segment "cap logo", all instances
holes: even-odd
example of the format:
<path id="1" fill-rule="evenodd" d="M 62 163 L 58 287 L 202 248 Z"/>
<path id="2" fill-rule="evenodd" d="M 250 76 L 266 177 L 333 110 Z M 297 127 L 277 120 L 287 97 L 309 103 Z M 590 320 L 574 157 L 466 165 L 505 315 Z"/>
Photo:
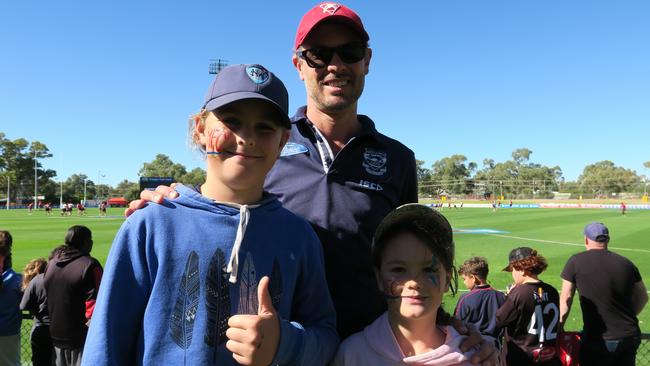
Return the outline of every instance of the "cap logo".
<path id="1" fill-rule="evenodd" d="M 331 15 L 333 15 L 341 6 L 340 4 L 334 3 L 324 3 L 320 5 L 320 6 L 323 11 L 323 13 L 328 13 Z"/>
<path id="2" fill-rule="evenodd" d="M 246 72 L 249 78 L 256 84 L 261 84 L 265 82 L 269 79 L 269 72 L 265 69 L 261 67 L 255 66 L 250 66 L 246 67 Z"/>

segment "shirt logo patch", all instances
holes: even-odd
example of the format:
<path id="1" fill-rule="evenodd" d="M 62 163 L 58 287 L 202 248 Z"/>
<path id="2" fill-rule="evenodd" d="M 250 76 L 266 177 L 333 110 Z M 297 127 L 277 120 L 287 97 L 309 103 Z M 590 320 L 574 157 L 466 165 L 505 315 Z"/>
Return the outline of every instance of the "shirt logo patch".
<path id="1" fill-rule="evenodd" d="M 308 152 L 308 150 L 306 146 L 297 143 L 291 142 L 287 142 L 289 143 L 286 143 L 282 150 L 280 154 L 281 157 L 295 155 Z"/>
<path id="2" fill-rule="evenodd" d="M 261 67 L 255 66 L 249 66 L 246 68 L 246 72 L 249 78 L 256 84 L 261 84 L 265 82 L 269 79 L 269 72 L 265 69 Z"/>
<path id="3" fill-rule="evenodd" d="M 340 8 L 340 4 L 334 3 L 324 3 L 320 5 L 320 6 L 323 11 L 323 13 L 328 13 L 331 15 L 332 15 Z"/>
<path id="4" fill-rule="evenodd" d="M 387 153 L 385 152 L 366 148 L 363 154 L 364 159 L 362 165 L 369 174 L 377 176 L 384 175 L 387 170 Z"/>

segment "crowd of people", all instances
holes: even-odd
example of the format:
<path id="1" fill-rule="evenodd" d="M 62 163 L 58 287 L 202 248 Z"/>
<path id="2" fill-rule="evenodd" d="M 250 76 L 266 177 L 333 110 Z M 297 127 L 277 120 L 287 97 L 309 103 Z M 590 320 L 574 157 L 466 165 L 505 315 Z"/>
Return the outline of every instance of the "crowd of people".
<path id="1" fill-rule="evenodd" d="M 64 244 L 52 249 L 48 259 L 38 258 L 28 262 L 22 275 L 12 269 L 12 255 L 13 239 L 9 231 L 0 231 L 0 270 L 2 277 L 0 284 L 0 334 L 0 366 L 17 366 L 21 364 L 20 330 L 21 320 L 21 310 L 27 311 L 33 316 L 33 324 L 30 337 L 32 356 L 31 361 L 34 366 L 69 365 L 80 365 L 81 357 L 103 271 L 100 263 L 90 255 L 93 246 L 92 231 L 84 226 L 76 225 L 69 228 L 64 239 Z"/>
<path id="2" fill-rule="evenodd" d="M 437 365 L 498 364 L 500 355 L 508 365 L 558 364 L 555 342 L 568 313 L 575 286 L 580 293 L 583 308 L 600 304 L 583 296 L 583 261 L 570 259 L 562 279 L 572 285 L 559 292 L 539 278 L 547 261 L 533 248 L 522 247 L 511 250 L 505 270 L 512 273 L 514 285 L 505 296 L 489 286 L 487 260 L 471 257 L 459 270 L 470 292 L 461 297 L 453 316 L 442 309 L 443 294 L 457 291 L 454 235 L 447 219 L 437 210 L 417 203 L 415 154 L 403 144 L 378 132 L 372 119 L 356 112 L 372 56 L 368 35 L 358 14 L 342 4 L 326 2 L 313 7 L 302 17 L 296 33 L 292 62 L 307 91 L 307 104 L 289 119 L 287 90 L 277 75 L 258 64 L 234 65 L 221 69 L 211 84 L 201 108 L 187 121 L 192 141 L 205 158 L 206 178 L 204 185 L 166 187 L 141 193 L 141 200 L 130 203 L 128 217 L 114 239 L 104 270 L 90 255 L 92 236 L 86 227 L 70 227 L 64 246 L 55 249 L 42 274 L 37 274 L 41 261 L 30 263 L 30 281 L 23 296 L 20 275 L 11 270 L 11 235 L 0 234 L 0 260 L 3 265 L 2 299 L 23 301 L 37 319 L 31 338 L 39 358 L 48 346 L 40 339 L 48 322 L 52 353 L 57 365 L 161 364 L 256 365 Z M 644 290 L 639 300 L 620 299 L 620 306 L 631 305 L 624 317 L 637 328 L 631 333 L 598 334 L 602 327 L 584 325 L 602 358 L 628 354 L 638 346 L 638 315 L 648 298 L 637 268 L 613 254 L 604 259 L 625 263 L 634 291 Z M 0 347 L 19 351 L 19 313 L 0 313 Z M 585 239 L 599 242 L 607 254 L 608 233 L 603 225 L 594 237 L 593 223 L 585 228 Z M 0 356 L 0 365 L 14 365 L 18 356 L 11 351 Z M 46 297 L 47 307 L 37 305 Z"/>

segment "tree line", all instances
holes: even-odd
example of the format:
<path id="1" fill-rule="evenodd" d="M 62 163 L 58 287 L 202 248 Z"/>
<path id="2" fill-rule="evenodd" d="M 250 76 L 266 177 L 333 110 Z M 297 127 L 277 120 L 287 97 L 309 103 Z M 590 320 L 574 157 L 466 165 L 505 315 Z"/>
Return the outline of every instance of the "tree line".
<path id="1" fill-rule="evenodd" d="M 420 196 L 461 195 L 481 196 L 485 198 L 501 196 L 515 198 L 552 198 L 555 192 L 569 193 L 576 196 L 608 198 L 616 197 L 622 193 L 641 194 L 645 192 L 646 176 L 637 174 L 634 170 L 618 166 L 608 160 L 597 162 L 586 166 L 576 181 L 566 181 L 559 166 L 550 167 L 530 161 L 533 151 L 527 148 L 518 148 L 511 153 L 512 160 L 497 162 L 490 158 L 484 159 L 480 170 L 477 163 L 471 162 L 462 154 L 457 154 L 437 160 L 430 168 L 426 168 L 423 161 L 417 160 L 419 190 Z M 650 160 L 643 163 L 645 170 L 650 169 Z"/>
<path id="2" fill-rule="evenodd" d="M 104 200 L 110 197 L 122 196 L 130 200 L 139 198 L 140 189 L 139 182 L 132 182 L 125 179 L 114 187 L 107 184 L 100 184 L 84 173 L 73 174 L 64 181 L 53 179 L 58 176 L 55 170 L 45 168 L 48 158 L 54 157 L 45 143 L 38 141 L 29 141 L 24 138 L 8 139 L 4 133 L 0 131 L 0 188 L 0 199 L 5 203 L 8 189 L 10 202 L 21 204 L 27 203 L 34 200 L 35 184 L 39 197 L 44 196 L 42 202 L 58 203 L 61 198 L 65 202 L 78 202 L 84 199 L 91 200 Z M 144 164 L 137 174 L 142 177 L 147 176 L 171 177 L 176 181 L 191 184 L 199 184 L 205 181 L 205 170 L 198 168 L 189 171 L 181 164 L 174 163 L 167 155 L 159 154 L 150 162 Z"/>
<path id="3" fill-rule="evenodd" d="M 436 161 L 427 169 L 422 160 L 417 160 L 417 175 L 420 196 L 459 195 L 472 195 L 485 197 L 500 196 L 515 198 L 553 198 L 553 192 L 563 192 L 590 197 L 611 197 L 623 193 L 643 194 L 647 176 L 638 174 L 633 170 L 618 166 L 607 160 L 587 165 L 576 181 L 565 181 L 560 166 L 549 167 L 530 161 L 533 151 L 527 148 L 518 148 L 511 153 L 512 160 L 497 162 L 490 158 L 484 159 L 480 170 L 477 163 L 469 161 L 463 154 L 456 154 Z M 117 196 L 132 200 L 139 197 L 140 189 L 139 183 L 125 179 L 114 187 L 107 184 L 99 184 L 84 173 L 73 174 L 64 181 L 55 181 L 56 172 L 43 166 L 53 155 L 44 143 L 37 141 L 30 142 L 22 137 L 11 141 L 0 131 L 0 187 L 9 185 L 9 198 L 11 202 L 25 202 L 33 200 L 34 185 L 38 185 L 38 196 L 44 196 L 44 202 L 58 202 L 61 195 L 64 202 L 78 202 L 85 198 L 89 200 L 101 200 Z M 167 155 L 159 154 L 150 162 L 145 162 L 138 172 L 139 177 L 172 177 L 175 181 L 193 185 L 204 183 L 206 172 L 199 167 L 189 171 L 182 164 L 176 163 Z M 650 167 L 650 161 L 645 161 L 644 166 L 647 172 Z M 5 187 L 0 196 L 5 197 L 7 192 Z"/>

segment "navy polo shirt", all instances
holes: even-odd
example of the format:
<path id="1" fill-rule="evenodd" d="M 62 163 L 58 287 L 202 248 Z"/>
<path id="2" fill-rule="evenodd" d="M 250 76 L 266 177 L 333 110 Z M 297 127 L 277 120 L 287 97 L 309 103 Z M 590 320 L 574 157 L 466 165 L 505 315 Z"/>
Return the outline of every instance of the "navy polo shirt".
<path id="1" fill-rule="evenodd" d="M 505 295 L 501 292 L 492 288 L 491 286 L 486 284 L 474 287 L 471 291 L 461 296 L 458 300 L 454 314 L 455 317 L 470 324 L 474 324 L 481 333 L 498 339 L 502 335 L 502 330 L 496 326 L 496 313 L 499 308 L 505 301 Z"/>
<path id="2" fill-rule="evenodd" d="M 284 207 L 308 220 L 318 235 L 324 248 L 325 268 L 329 287 L 337 312 L 339 334 L 344 337 L 361 330 L 368 325 L 385 310 L 385 301 L 378 290 L 371 260 L 370 249 L 374 231 L 384 216 L 400 205 L 417 201 L 417 186 L 415 156 L 413 152 L 401 143 L 378 132 L 370 118 L 362 115 L 357 116 L 362 127 L 359 135 L 351 139 L 337 155 L 333 156 L 327 143 L 320 133 L 305 116 L 306 107 L 302 107 L 293 118 L 291 136 L 280 157 L 266 178 L 265 189 L 278 196 Z"/>

